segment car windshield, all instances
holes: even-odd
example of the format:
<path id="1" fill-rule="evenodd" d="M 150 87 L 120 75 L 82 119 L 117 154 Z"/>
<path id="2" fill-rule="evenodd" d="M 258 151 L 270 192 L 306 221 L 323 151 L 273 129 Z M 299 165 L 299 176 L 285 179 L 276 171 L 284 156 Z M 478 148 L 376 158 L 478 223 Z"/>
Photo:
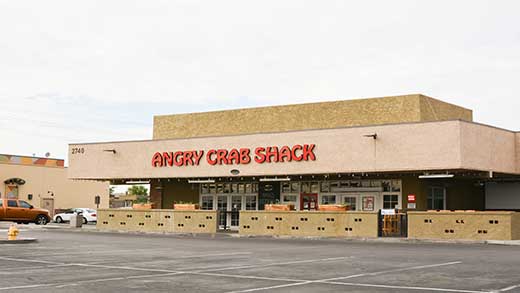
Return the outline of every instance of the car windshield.
<path id="1" fill-rule="evenodd" d="M 20 200 L 19 203 L 20 207 L 26 208 L 30 208 L 31 206 L 30 204 L 24 201 Z"/>

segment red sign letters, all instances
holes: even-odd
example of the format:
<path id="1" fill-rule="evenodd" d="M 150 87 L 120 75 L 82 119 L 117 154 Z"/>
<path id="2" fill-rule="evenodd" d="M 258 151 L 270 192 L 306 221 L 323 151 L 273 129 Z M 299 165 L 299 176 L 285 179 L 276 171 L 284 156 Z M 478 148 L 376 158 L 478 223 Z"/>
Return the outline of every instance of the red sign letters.
<path id="1" fill-rule="evenodd" d="M 253 161 L 260 164 L 265 163 L 270 163 L 298 161 L 316 161 L 316 156 L 314 153 L 315 144 L 306 144 L 300 145 L 298 144 L 291 147 L 287 146 L 277 147 L 278 146 L 258 147 L 252 151 L 248 148 L 232 149 L 210 149 L 206 154 L 204 150 L 196 150 L 169 152 L 156 152 L 152 158 L 152 167 L 181 166 L 196 166 L 200 165 L 201 159 L 205 155 L 206 161 L 209 165 L 231 165 L 248 164 Z"/>

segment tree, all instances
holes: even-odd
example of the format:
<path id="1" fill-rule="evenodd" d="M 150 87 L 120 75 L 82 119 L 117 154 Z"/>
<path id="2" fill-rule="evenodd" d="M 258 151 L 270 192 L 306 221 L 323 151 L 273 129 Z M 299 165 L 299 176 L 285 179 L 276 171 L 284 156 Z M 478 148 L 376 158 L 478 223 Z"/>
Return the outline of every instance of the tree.
<path id="1" fill-rule="evenodd" d="M 128 194 L 132 195 L 136 195 L 137 197 L 136 203 L 144 203 L 148 202 L 148 190 L 146 187 L 139 185 L 134 185 L 128 188 Z"/>

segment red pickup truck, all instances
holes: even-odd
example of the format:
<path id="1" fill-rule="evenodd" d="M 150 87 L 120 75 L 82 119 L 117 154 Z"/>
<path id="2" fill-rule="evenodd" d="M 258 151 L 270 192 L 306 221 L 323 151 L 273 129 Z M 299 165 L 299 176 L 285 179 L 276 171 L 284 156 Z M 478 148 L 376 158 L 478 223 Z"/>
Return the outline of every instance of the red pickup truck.
<path id="1" fill-rule="evenodd" d="M 22 200 L 12 199 L 0 199 L 0 221 L 11 221 L 21 223 L 26 223 L 33 222 L 39 225 L 46 225 L 51 219 L 50 215 L 48 210 L 43 209 L 35 208 L 30 204 Z"/>

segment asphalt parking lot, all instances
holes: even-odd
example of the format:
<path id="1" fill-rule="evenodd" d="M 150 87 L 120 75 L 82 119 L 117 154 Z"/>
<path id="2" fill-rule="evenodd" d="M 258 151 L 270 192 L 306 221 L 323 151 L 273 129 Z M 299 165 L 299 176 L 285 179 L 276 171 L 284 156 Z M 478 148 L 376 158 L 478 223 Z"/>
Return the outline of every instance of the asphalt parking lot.
<path id="1" fill-rule="evenodd" d="M 235 238 L 219 235 L 215 237 L 203 236 L 199 237 L 145 234 L 128 234 L 66 231 L 62 229 L 26 229 L 22 228 L 22 236 L 39 238 L 39 242 L 28 244 L 0 244 L 0 291 L 17 292 L 193 292 L 432 292 L 520 292 L 520 246 L 508 246 L 472 244 L 437 244 L 371 243 L 331 240 L 252 238 Z"/>

